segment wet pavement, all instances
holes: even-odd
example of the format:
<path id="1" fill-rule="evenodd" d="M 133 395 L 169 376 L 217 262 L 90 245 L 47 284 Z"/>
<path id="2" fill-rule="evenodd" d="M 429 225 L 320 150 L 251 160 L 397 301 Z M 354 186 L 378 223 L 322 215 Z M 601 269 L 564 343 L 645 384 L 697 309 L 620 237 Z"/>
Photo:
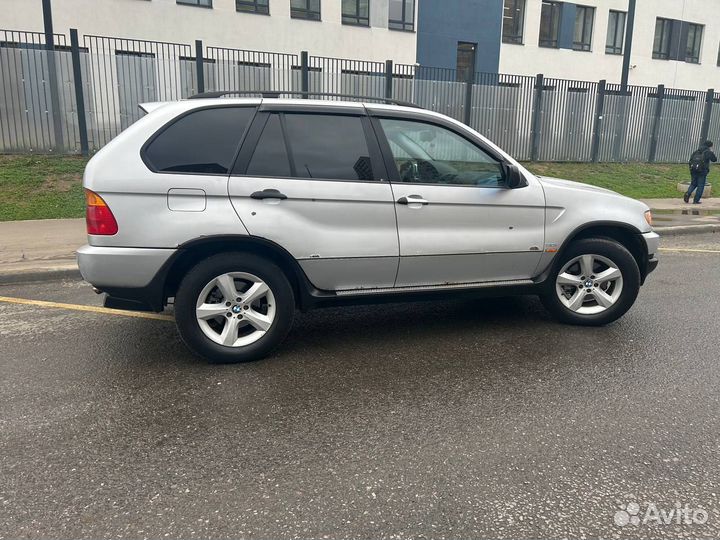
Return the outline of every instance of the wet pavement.
<path id="1" fill-rule="evenodd" d="M 453 301 L 330 309 L 298 315 L 290 337 L 272 358 L 248 365 L 212 366 L 191 355 L 179 340 L 173 322 L 0 302 L 0 538 L 474 538 L 603 537 L 607 538 L 712 537 L 720 536 L 720 331 L 720 234 L 666 239 L 660 265 L 643 289 L 636 305 L 623 319 L 604 328 L 576 328 L 554 323 L 535 298 Z M 0 296 L 98 306 L 102 302 L 85 283 L 68 280 L 0 286 Z M 676 512 L 676 503 L 689 510 L 687 518 Z"/>

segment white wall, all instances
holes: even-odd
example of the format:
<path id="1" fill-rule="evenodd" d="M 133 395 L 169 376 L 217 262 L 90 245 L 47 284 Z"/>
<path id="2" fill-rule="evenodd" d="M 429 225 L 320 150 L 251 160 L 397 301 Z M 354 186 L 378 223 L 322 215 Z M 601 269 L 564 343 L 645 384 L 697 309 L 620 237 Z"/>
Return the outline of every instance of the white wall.
<path id="1" fill-rule="evenodd" d="M 416 52 L 416 33 L 387 30 L 388 0 L 371 0 L 371 28 L 341 25 L 341 0 L 322 0 L 322 22 L 290 19 L 290 0 L 270 0 L 270 16 L 235 11 L 235 0 L 213 0 L 213 9 L 175 4 L 175 0 L 53 0 L 53 15 L 55 32 L 67 34 L 70 28 L 77 28 L 80 33 L 193 44 L 195 39 L 202 39 L 205 45 L 299 54 L 304 49 L 315 55 L 383 61 L 389 59 L 404 63 L 414 63 Z M 43 31 L 41 0 L 2 0 L 2 27 L 6 29 Z"/>
<path id="2" fill-rule="evenodd" d="M 702 90 L 712 87 L 720 90 L 720 69 L 717 65 L 718 47 L 720 43 L 720 21 L 713 11 L 713 7 L 720 8 L 720 3 L 703 0 L 638 0 L 631 58 L 630 84 L 654 86 L 662 83 L 669 87 Z M 628 0 L 577 0 L 578 4 L 596 7 L 591 52 L 544 48 L 538 47 L 541 0 L 527 0 L 524 34 L 524 45 L 501 44 L 500 73 L 534 75 L 541 72 L 548 77 L 595 81 L 605 79 L 611 83 L 620 83 L 623 56 L 605 54 L 609 10 L 627 11 Z M 661 17 L 705 24 L 701 55 L 701 64 L 697 65 L 678 61 L 654 60 L 652 54 L 656 17 Z"/>

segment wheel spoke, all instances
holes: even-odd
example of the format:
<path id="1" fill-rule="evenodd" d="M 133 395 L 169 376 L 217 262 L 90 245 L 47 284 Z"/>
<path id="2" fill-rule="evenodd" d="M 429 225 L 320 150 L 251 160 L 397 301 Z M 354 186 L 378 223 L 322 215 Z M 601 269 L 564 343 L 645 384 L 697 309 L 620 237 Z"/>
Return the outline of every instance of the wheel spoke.
<path id="1" fill-rule="evenodd" d="M 233 277 L 228 274 L 225 274 L 216 278 L 216 283 L 218 287 L 223 295 L 225 301 L 234 301 L 238 294 L 235 286 Z"/>
<path id="2" fill-rule="evenodd" d="M 557 281 L 558 285 L 566 285 L 580 287 L 582 283 L 579 276 L 577 276 L 564 272 L 558 276 Z"/>
<path id="3" fill-rule="evenodd" d="M 580 266 L 582 275 L 588 277 L 593 274 L 593 263 L 594 259 L 592 255 L 583 255 L 580 260 Z"/>
<path id="4" fill-rule="evenodd" d="M 220 304 L 209 304 L 205 303 L 196 308 L 196 315 L 198 319 L 206 320 L 214 318 L 220 316 L 224 316 L 228 309 L 224 303 Z"/>
<path id="5" fill-rule="evenodd" d="M 243 312 L 244 318 L 250 324 L 257 330 L 262 331 L 266 331 L 271 327 L 272 321 L 268 316 L 258 312 L 251 308 Z"/>
<path id="6" fill-rule="evenodd" d="M 586 296 L 586 292 L 580 287 L 571 298 L 567 302 L 568 308 L 576 312 L 583 304 L 584 300 Z"/>
<path id="7" fill-rule="evenodd" d="M 252 285 L 245 293 L 242 293 L 243 303 L 250 304 L 266 295 L 270 288 L 263 282 L 257 282 Z"/>
<path id="8" fill-rule="evenodd" d="M 596 299 L 599 305 L 605 308 L 611 307 L 614 304 L 615 300 L 603 290 L 599 288 L 595 288 L 592 293 Z"/>
<path id="9" fill-rule="evenodd" d="M 596 281 L 600 283 L 604 283 L 615 280 L 621 277 L 622 275 L 619 269 L 611 267 L 601 273 L 596 275 Z"/>
<path id="10" fill-rule="evenodd" d="M 220 339 L 223 345 L 227 346 L 231 346 L 237 341 L 238 337 L 238 326 L 239 320 L 233 317 L 226 319 L 225 325 L 221 334 Z"/>

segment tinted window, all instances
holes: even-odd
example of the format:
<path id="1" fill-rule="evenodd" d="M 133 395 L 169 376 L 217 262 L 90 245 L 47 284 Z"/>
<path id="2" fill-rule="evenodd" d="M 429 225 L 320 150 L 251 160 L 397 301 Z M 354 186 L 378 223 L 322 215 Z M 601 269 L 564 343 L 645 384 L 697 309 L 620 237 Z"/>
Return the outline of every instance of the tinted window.
<path id="1" fill-rule="evenodd" d="M 504 185 L 502 169 L 500 163 L 480 148 L 454 132 L 439 126 L 419 122 L 390 119 L 381 119 L 381 124 L 388 140 L 401 182 L 493 187 L 498 187 Z"/>
<path id="2" fill-rule="evenodd" d="M 291 174 L 287 150 L 284 140 L 279 115 L 272 115 L 269 119 L 259 140 L 248 167 L 247 174 L 253 176 L 262 176 L 289 177 Z"/>
<path id="3" fill-rule="evenodd" d="M 185 172 L 203 174 L 225 174 L 229 171 L 241 138 L 254 112 L 254 108 L 225 107 L 195 111 L 182 117 L 159 134 L 146 149 L 145 158 L 157 172 Z"/>
<path id="4" fill-rule="evenodd" d="M 286 114 L 285 119 L 288 138 L 295 166 L 294 172 L 297 177 L 310 178 L 356 180 L 374 180 L 372 166 L 361 118 L 348 116 L 299 114 Z"/>

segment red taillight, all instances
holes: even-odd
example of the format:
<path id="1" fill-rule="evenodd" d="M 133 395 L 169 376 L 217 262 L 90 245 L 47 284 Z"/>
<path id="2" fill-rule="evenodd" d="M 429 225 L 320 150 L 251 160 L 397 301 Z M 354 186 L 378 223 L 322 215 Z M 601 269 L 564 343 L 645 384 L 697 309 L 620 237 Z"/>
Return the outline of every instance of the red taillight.
<path id="1" fill-rule="evenodd" d="M 118 226 L 114 216 L 104 200 L 97 194 L 90 190 L 85 189 L 86 207 L 86 215 L 87 233 L 91 235 L 115 235 L 118 231 Z"/>

